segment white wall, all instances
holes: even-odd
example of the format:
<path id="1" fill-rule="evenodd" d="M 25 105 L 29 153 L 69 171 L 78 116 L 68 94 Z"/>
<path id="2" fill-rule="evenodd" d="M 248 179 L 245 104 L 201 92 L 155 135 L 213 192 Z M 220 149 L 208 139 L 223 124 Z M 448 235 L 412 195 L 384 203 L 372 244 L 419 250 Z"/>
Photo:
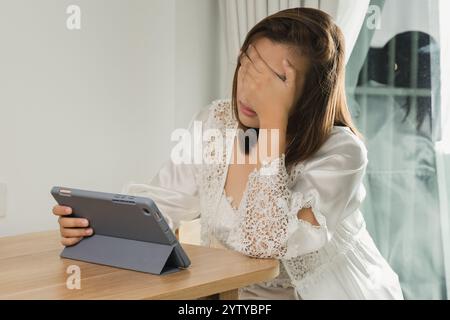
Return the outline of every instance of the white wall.
<path id="1" fill-rule="evenodd" d="M 214 0 L 178 0 L 176 4 L 176 33 L 175 52 L 176 66 L 175 75 L 176 101 L 177 111 L 175 115 L 175 124 L 178 126 L 186 126 L 186 119 L 190 120 L 195 112 L 204 107 L 213 100 L 219 98 L 224 98 L 220 93 L 220 88 L 219 71 L 221 59 L 221 53 L 219 49 L 219 43 L 222 39 L 219 36 L 220 29 L 218 20 L 219 10 L 218 1 Z"/>
<path id="2" fill-rule="evenodd" d="M 144 182 L 149 180 L 170 153 L 170 134 L 175 126 L 186 125 L 195 110 L 207 104 L 210 99 L 217 97 L 218 88 L 215 84 L 217 45 L 217 30 L 214 23 L 218 14 L 216 0 L 95 0 L 39 0 L 1 0 L 0 10 L 0 182 L 7 185 L 7 216 L 0 219 L 0 236 L 16 234 L 57 228 L 56 220 L 50 211 L 54 203 L 49 193 L 52 185 L 60 185 L 106 191 L 117 192 L 129 181 Z M 78 4 L 82 11 L 82 24 L 80 31 L 69 31 L 66 27 L 66 9 L 69 4 Z"/>

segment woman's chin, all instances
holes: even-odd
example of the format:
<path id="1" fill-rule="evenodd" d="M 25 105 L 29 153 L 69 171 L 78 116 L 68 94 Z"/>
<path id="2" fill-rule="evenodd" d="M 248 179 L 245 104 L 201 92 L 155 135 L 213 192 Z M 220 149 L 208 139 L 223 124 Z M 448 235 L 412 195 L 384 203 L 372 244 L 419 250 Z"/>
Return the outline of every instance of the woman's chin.
<path id="1" fill-rule="evenodd" d="M 245 115 L 240 112 L 238 113 L 239 119 L 239 120 L 245 127 L 250 128 L 259 128 L 259 120 L 257 116 L 253 117 L 250 117 Z"/>

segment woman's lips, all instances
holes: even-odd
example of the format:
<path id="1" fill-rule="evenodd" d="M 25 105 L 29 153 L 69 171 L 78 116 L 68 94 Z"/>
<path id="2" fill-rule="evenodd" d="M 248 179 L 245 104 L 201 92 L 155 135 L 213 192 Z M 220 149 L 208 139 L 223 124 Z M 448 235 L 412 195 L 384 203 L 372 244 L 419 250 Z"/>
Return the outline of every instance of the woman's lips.
<path id="1" fill-rule="evenodd" d="M 255 117 L 257 114 L 254 110 L 244 104 L 240 101 L 239 102 L 240 112 L 249 117 Z"/>

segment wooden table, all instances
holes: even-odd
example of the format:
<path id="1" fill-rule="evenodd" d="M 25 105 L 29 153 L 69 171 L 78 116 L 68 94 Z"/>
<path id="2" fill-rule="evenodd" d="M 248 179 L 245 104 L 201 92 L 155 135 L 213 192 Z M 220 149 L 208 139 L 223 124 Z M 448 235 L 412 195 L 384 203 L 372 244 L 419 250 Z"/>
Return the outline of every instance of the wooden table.
<path id="1" fill-rule="evenodd" d="M 195 299 L 214 296 L 220 299 L 237 299 L 238 288 L 255 283 L 272 279 L 278 275 L 279 265 L 277 260 L 261 259 L 253 259 L 232 251 L 184 244 L 183 246 L 190 258 L 192 263 L 189 268 L 175 273 L 159 276 L 60 258 L 61 247 L 57 230 L 47 232 L 0 238 L 0 299 Z M 67 270 L 70 265 L 78 265 L 81 272 L 81 289 L 68 289 L 66 283 L 69 276 Z"/>

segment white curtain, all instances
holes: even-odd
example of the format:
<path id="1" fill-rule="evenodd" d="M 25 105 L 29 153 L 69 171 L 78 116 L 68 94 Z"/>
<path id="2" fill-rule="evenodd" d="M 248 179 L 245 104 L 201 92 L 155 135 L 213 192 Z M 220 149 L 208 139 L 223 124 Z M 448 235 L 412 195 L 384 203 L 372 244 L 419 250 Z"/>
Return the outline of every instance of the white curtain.
<path id="1" fill-rule="evenodd" d="M 434 3 L 431 1 L 417 0 L 403 0 L 399 1 L 386 1 L 383 8 L 383 13 L 381 17 L 383 32 L 377 32 L 375 33 L 371 43 L 371 47 L 381 48 L 393 37 L 397 34 L 413 30 L 424 32 L 428 34 L 438 41 L 439 41 L 439 26 L 429 21 L 428 17 L 424 20 L 424 13 L 428 14 L 434 7 Z M 389 12 L 402 12 L 406 18 L 404 19 L 396 19 L 390 18 Z M 439 21 L 437 18 L 435 22 Z"/>
<path id="2" fill-rule="evenodd" d="M 439 18 L 439 27 L 440 35 L 439 37 L 441 53 L 440 57 L 441 75 L 440 83 L 441 91 L 440 101 L 441 103 L 441 129 L 442 133 L 440 139 L 436 144 L 436 160 L 441 217 L 442 237 L 444 252 L 444 262 L 446 277 L 447 298 L 450 298 L 450 37 L 447 32 L 450 28 L 450 22 L 448 14 L 450 13 L 450 1 L 446 0 L 440 0 L 436 14 Z"/>
<path id="3" fill-rule="evenodd" d="M 369 29 L 367 25 L 363 27 L 347 67 L 347 90 L 355 123 L 364 135 L 369 154 L 369 161 L 364 182 L 367 195 L 362 207 L 369 232 L 383 255 L 399 276 L 405 299 L 442 299 L 449 296 L 450 262 L 449 198 L 448 187 L 450 183 L 448 137 L 448 122 L 445 113 L 448 108 L 448 65 L 448 37 L 445 32 L 448 28 L 448 0 L 440 1 L 443 6 L 438 7 L 439 0 L 422 1 L 398 0 L 372 0 L 371 5 L 379 5 L 382 9 L 380 30 Z M 425 91 L 422 97 L 416 96 L 416 89 Z M 398 63 L 396 73 L 392 72 L 394 63 Z"/>
<path id="4" fill-rule="evenodd" d="M 219 0 L 222 32 L 224 32 L 224 43 L 223 47 L 226 53 L 222 58 L 221 77 L 224 82 L 221 83 L 221 93 L 223 97 L 229 97 L 231 88 L 232 79 L 236 64 L 236 58 L 240 48 L 248 32 L 257 22 L 270 15 L 284 9 L 299 7 L 310 7 L 319 9 L 324 11 L 331 15 L 342 30 L 345 36 L 347 49 L 346 56 L 347 62 L 358 36 L 361 26 L 364 21 L 370 0 L 259 0 Z"/>

